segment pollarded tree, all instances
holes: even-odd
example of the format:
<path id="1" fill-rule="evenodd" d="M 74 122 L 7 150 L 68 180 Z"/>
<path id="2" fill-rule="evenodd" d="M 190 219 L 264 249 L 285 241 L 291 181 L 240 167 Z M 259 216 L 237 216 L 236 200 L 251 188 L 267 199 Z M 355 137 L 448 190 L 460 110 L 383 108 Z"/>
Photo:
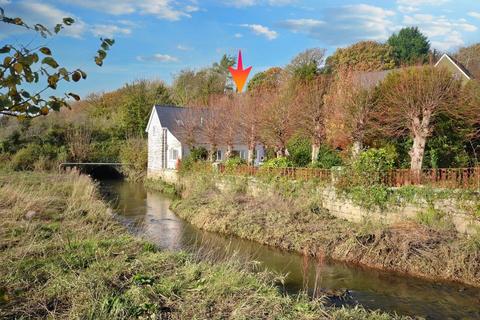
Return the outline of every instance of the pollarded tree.
<path id="1" fill-rule="evenodd" d="M 363 148 L 368 127 L 376 102 L 375 83 L 369 83 L 364 75 L 360 74 L 348 69 L 342 69 L 337 72 L 336 78 L 326 99 L 332 111 L 328 113 L 330 132 L 331 135 L 341 135 L 344 137 L 332 137 L 332 140 L 343 140 L 352 145 L 352 155 L 356 157 Z"/>
<path id="2" fill-rule="evenodd" d="M 461 108 L 459 108 L 459 98 L 461 90 L 461 84 L 447 69 L 428 66 L 421 67 L 411 67 L 389 74 L 381 86 L 381 100 L 376 111 L 376 117 L 380 129 L 389 134 L 401 136 L 407 134 L 412 138 L 413 144 L 409 152 L 411 159 L 410 167 L 414 173 L 419 174 L 422 167 L 426 141 L 435 127 L 437 117 L 441 114 L 462 117 Z"/>
<path id="3" fill-rule="evenodd" d="M 398 32 L 391 35 L 387 42 L 391 46 L 397 65 L 411 65 L 420 63 L 421 65 L 427 61 L 430 50 L 430 44 L 427 37 L 421 33 L 418 27 L 407 27 L 402 29 Z"/>
<path id="4" fill-rule="evenodd" d="M 227 147 L 225 158 L 228 159 L 232 156 L 233 152 L 234 144 L 239 142 L 238 139 L 240 135 L 239 107 L 238 102 L 240 95 L 226 95 L 221 95 L 212 97 L 209 104 L 209 108 L 215 112 L 219 131 L 221 144 Z"/>
<path id="5" fill-rule="evenodd" d="M 296 89 L 297 92 L 295 102 L 297 113 L 296 121 L 300 129 L 305 136 L 311 139 L 312 150 L 311 151 L 311 160 L 313 164 L 317 159 L 321 144 L 324 143 L 326 134 L 325 124 L 325 120 L 329 111 L 325 100 L 325 96 L 329 90 L 331 82 L 331 77 L 328 75 L 320 75 L 309 81 L 305 81 L 299 84 Z"/>
<path id="6" fill-rule="evenodd" d="M 262 112 L 260 116 L 261 126 L 261 139 L 264 144 L 268 146 L 273 147 L 276 153 L 277 157 L 281 157 L 286 156 L 286 148 L 288 140 L 290 139 L 297 128 L 297 124 L 295 118 L 297 115 L 296 109 L 294 103 L 295 94 L 294 89 L 284 84 L 282 88 L 276 91 L 267 91 L 263 92 L 259 101 Z"/>
<path id="7" fill-rule="evenodd" d="M 80 100 L 77 94 L 70 92 L 61 97 L 50 94 L 46 98 L 47 90 L 55 90 L 61 81 L 72 81 L 76 82 L 87 77 L 86 73 L 80 69 L 70 70 L 60 66 L 54 57 L 51 49 L 43 45 L 35 45 L 31 42 L 27 44 L 19 44 L 15 43 L 0 45 L 0 54 L 1 58 L 0 67 L 0 114 L 10 116 L 26 118 L 35 117 L 48 114 L 52 110 L 57 111 L 64 107 L 69 107 L 68 99 Z M 30 25 L 25 23 L 21 17 L 12 18 L 4 15 L 4 10 L 0 7 L 0 22 L 16 26 L 37 33 L 43 38 L 47 38 L 59 33 L 63 29 L 70 26 L 74 23 L 74 19 L 66 17 L 51 30 L 40 24 Z M 94 59 L 98 66 L 102 65 L 108 51 L 115 41 L 111 39 L 101 39 L 101 46 Z"/>
<path id="8" fill-rule="evenodd" d="M 334 53 L 326 59 L 325 68 L 325 72 L 335 72 L 341 68 L 347 68 L 356 71 L 375 71 L 386 70 L 395 68 L 395 61 L 392 49 L 389 45 L 380 43 L 373 41 L 362 41 L 345 48 L 338 48 Z"/>

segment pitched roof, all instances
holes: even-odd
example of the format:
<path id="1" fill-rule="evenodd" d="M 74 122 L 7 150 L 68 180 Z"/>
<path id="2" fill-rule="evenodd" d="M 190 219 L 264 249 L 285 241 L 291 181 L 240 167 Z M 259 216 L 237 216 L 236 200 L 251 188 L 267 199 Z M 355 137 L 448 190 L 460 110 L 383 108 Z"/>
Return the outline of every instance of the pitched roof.
<path id="1" fill-rule="evenodd" d="M 212 116 L 213 111 L 209 109 L 196 107 L 181 107 L 169 105 L 154 105 L 155 113 L 158 116 L 161 126 L 168 129 L 181 143 L 185 143 L 191 138 L 192 132 L 195 136 L 194 139 L 196 144 L 207 144 L 209 143 L 208 139 L 201 128 L 205 121 L 218 121 L 218 119 Z M 237 131 L 239 131 L 234 140 L 234 144 L 242 144 L 243 141 L 240 126 Z M 147 132 L 148 130 L 148 125 L 147 126 Z"/>
<path id="2" fill-rule="evenodd" d="M 387 70 L 368 72 L 359 72 L 354 75 L 354 76 L 358 82 L 359 81 L 363 88 L 372 88 L 376 86 L 382 81 L 384 80 L 389 73 L 400 70 L 398 69 L 390 69 L 392 70 Z"/>
<path id="3" fill-rule="evenodd" d="M 446 59 L 453 65 L 469 80 L 473 78 L 472 74 L 458 61 L 454 58 L 447 54 L 443 54 L 443 56 L 439 59 L 435 65 L 436 66 L 444 59 Z"/>

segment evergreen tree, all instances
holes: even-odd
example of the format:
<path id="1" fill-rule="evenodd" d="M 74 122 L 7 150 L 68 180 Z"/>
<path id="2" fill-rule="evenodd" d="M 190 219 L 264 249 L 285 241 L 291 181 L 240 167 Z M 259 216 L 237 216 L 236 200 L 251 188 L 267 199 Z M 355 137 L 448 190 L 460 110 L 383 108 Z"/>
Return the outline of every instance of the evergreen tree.
<path id="1" fill-rule="evenodd" d="M 407 27 L 402 29 L 397 33 L 395 33 L 389 38 L 387 42 L 392 48 L 397 65 L 412 65 L 418 63 L 424 63 L 427 61 L 430 49 L 430 44 L 427 37 L 421 33 L 418 27 Z"/>

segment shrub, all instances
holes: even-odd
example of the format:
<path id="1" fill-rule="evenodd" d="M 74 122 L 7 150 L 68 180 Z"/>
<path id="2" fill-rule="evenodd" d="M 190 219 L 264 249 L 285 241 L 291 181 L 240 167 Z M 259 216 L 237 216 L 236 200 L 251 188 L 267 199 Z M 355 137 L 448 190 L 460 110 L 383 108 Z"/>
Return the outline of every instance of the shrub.
<path id="1" fill-rule="evenodd" d="M 245 165 L 246 163 L 247 162 L 239 157 L 232 157 L 226 160 L 225 160 L 224 164 L 227 169 L 232 169 L 237 167 L 241 165 Z"/>
<path id="2" fill-rule="evenodd" d="M 329 169 L 335 166 L 341 166 L 343 163 L 342 159 L 339 154 L 339 152 L 331 148 L 330 146 L 326 145 L 322 145 L 319 150 L 319 152 L 317 160 L 310 166 L 317 168 Z"/>
<path id="3" fill-rule="evenodd" d="M 181 160 L 179 170 L 180 173 L 186 173 L 196 166 L 193 165 L 197 162 L 203 162 L 207 160 L 208 158 L 208 151 L 203 147 L 192 147 L 190 150 L 189 154 Z"/>
<path id="4" fill-rule="evenodd" d="M 135 181 L 141 179 L 145 176 L 147 165 L 148 159 L 147 148 L 147 144 L 145 140 L 140 138 L 133 138 L 127 140 L 123 145 L 120 150 L 120 159 L 122 163 L 129 164 L 122 167 L 122 172 L 126 175 L 128 179 Z"/>
<path id="5" fill-rule="evenodd" d="M 309 139 L 297 135 L 290 139 L 287 144 L 287 149 L 289 154 L 288 159 L 292 162 L 293 166 L 298 167 L 303 167 L 308 165 L 311 161 L 311 144 Z"/>
<path id="6" fill-rule="evenodd" d="M 37 145 L 33 144 L 30 144 L 16 152 L 12 158 L 11 163 L 13 170 L 33 170 L 35 167 L 35 163 L 39 158 L 41 154 L 40 149 Z"/>
<path id="7" fill-rule="evenodd" d="M 291 167 L 294 165 L 293 164 L 288 158 L 284 157 L 278 157 L 280 158 L 275 158 L 265 161 L 262 165 L 262 167 L 267 168 L 282 168 Z"/>
<path id="8" fill-rule="evenodd" d="M 206 148 L 202 147 L 192 147 L 190 150 L 189 156 L 193 161 L 206 160 L 208 159 L 208 152 Z"/>
<path id="9" fill-rule="evenodd" d="M 374 185 L 381 184 L 386 171 L 394 168 L 397 155 L 394 149 L 380 148 L 378 149 L 372 148 L 363 152 L 353 161 L 352 165 L 353 175 L 356 180 L 354 184 L 367 185 Z"/>

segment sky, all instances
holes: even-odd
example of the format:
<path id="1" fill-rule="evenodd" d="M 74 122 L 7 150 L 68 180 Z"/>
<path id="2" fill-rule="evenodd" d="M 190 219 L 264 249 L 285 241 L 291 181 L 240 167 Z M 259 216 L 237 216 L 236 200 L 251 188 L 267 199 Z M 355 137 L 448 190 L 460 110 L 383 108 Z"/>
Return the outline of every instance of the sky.
<path id="1" fill-rule="evenodd" d="M 432 47 L 445 52 L 453 52 L 460 47 L 480 42 L 480 0 L 350 0 L 346 1 L 318 0 L 100 0 L 0 0 L 0 6 L 8 17 L 19 16 L 29 23 L 41 23 L 47 26 L 53 26 L 67 16 L 76 19 L 75 24 L 62 31 L 60 35 L 45 39 L 14 26 L 0 25 L 0 47 L 7 43 L 22 44 L 48 45 L 61 65 L 86 71 L 89 77 L 77 84 L 64 84 L 60 89 L 73 90 L 83 96 L 93 92 L 109 91 L 139 79 L 162 80 L 170 84 L 176 73 L 183 69 L 199 69 L 219 60 L 224 53 L 236 56 L 238 50 L 242 49 L 244 66 L 254 66 L 250 75 L 273 66 L 284 66 L 299 52 L 312 47 L 325 48 L 330 55 L 337 47 L 343 47 L 361 40 L 385 41 L 393 33 L 406 26 L 418 26 L 423 33 L 429 37 Z M 113 37 L 116 42 L 102 67 L 98 67 L 92 62 L 101 37 Z"/>

